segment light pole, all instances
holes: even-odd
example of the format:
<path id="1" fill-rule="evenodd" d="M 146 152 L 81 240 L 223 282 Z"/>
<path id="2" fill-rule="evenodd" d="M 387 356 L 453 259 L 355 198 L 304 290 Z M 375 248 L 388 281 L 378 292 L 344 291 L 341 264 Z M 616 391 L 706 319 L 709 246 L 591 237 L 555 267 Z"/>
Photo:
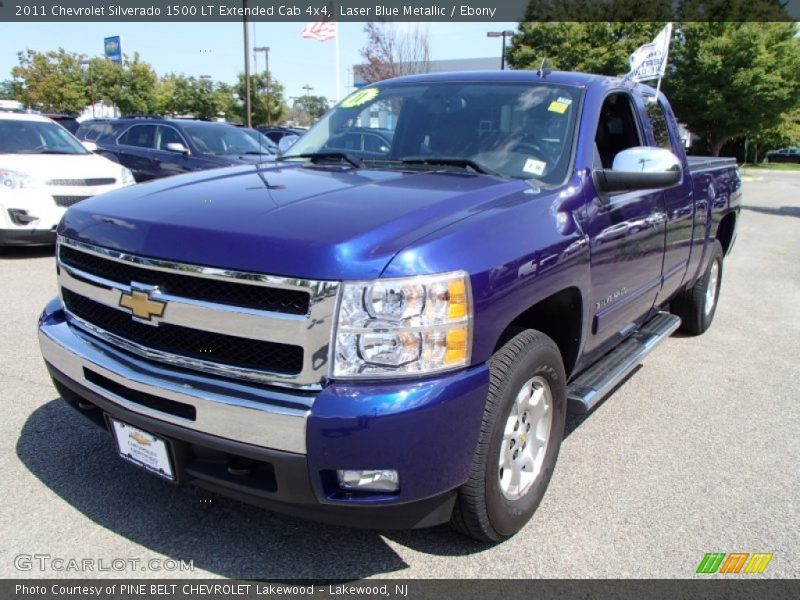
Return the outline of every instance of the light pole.
<path id="1" fill-rule="evenodd" d="M 243 0 L 243 14 L 244 49 L 245 83 L 245 123 L 248 128 L 252 128 L 251 111 L 250 82 L 249 48 L 249 38 L 247 14 L 247 0 Z"/>
<path id="2" fill-rule="evenodd" d="M 93 74 L 92 70 L 91 61 L 87 60 L 84 60 L 79 64 L 88 66 L 89 79 L 90 85 L 90 96 L 92 107 L 92 118 L 95 118 L 95 99 L 93 79 Z"/>
<path id="3" fill-rule="evenodd" d="M 487 32 L 487 37 L 502 37 L 501 69 L 501 70 L 505 70 L 505 61 L 506 41 L 506 37 L 510 37 L 514 35 L 515 31 L 506 30 L 502 31 L 495 31 Z"/>
<path id="4" fill-rule="evenodd" d="M 270 48 L 266 46 L 262 46 L 253 48 L 254 53 L 259 52 L 263 52 L 265 56 L 266 87 L 267 107 L 267 124 L 271 126 L 271 114 L 270 91 L 270 83 L 269 60 L 269 54 Z"/>

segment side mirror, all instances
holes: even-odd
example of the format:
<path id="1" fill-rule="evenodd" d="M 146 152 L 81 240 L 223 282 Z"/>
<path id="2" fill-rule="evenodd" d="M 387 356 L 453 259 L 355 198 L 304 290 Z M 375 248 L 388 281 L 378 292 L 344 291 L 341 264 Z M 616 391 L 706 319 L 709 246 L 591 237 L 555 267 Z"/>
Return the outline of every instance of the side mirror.
<path id="1" fill-rule="evenodd" d="M 166 146 L 166 150 L 172 152 L 180 153 L 187 157 L 191 154 L 190 150 L 181 143 L 168 143 Z"/>
<path id="2" fill-rule="evenodd" d="M 88 141 L 84 141 L 82 142 L 81 142 L 84 148 L 88 151 L 94 153 L 98 151 L 98 145 L 94 142 Z"/>
<path id="3" fill-rule="evenodd" d="M 600 190 L 606 192 L 619 192 L 668 188 L 680 182 L 682 175 L 681 161 L 671 152 L 665 149 L 650 147 L 633 147 L 619 152 L 614 159 L 612 169 L 603 169 L 595 170 L 595 181 Z"/>
<path id="4" fill-rule="evenodd" d="M 286 135 L 281 138 L 278 143 L 278 151 L 279 155 L 285 154 L 288 149 L 299 139 L 299 136 L 292 134 Z"/>

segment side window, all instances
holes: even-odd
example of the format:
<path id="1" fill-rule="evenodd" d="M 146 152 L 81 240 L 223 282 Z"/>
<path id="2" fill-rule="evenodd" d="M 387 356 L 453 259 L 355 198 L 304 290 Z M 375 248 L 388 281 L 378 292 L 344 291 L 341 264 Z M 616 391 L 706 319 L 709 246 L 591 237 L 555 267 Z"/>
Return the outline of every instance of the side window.
<path id="1" fill-rule="evenodd" d="M 159 126 L 159 136 L 157 148 L 160 150 L 167 150 L 167 144 L 174 143 L 178 143 L 187 146 L 187 144 L 177 130 L 171 127 L 165 126 Z"/>
<path id="2" fill-rule="evenodd" d="M 119 138 L 119 143 L 125 145 L 147 148 L 155 148 L 155 141 L 156 125 L 137 125 L 132 127 Z"/>
<path id="3" fill-rule="evenodd" d="M 641 135 L 635 115 L 630 97 L 627 93 L 616 93 L 607 97 L 602 106 L 595 141 L 599 159 L 604 168 L 612 168 L 613 162 L 616 155 L 623 150 L 634 147 L 643 145 Z"/>
<path id="4" fill-rule="evenodd" d="M 656 146 L 674 152 L 675 150 L 670 133 L 667 120 L 663 106 L 660 102 L 656 102 L 648 101 L 645 105 L 651 123 Z"/>

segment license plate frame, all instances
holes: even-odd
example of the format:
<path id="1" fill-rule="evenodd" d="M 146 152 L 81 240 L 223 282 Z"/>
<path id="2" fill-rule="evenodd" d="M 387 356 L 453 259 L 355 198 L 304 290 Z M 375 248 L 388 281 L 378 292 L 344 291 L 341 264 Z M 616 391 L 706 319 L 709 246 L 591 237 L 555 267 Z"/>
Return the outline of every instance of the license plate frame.
<path id="1" fill-rule="evenodd" d="M 172 482 L 176 480 L 172 448 L 169 441 L 140 428 L 120 420 L 107 416 L 117 449 L 118 455 L 124 460 L 157 476 Z"/>

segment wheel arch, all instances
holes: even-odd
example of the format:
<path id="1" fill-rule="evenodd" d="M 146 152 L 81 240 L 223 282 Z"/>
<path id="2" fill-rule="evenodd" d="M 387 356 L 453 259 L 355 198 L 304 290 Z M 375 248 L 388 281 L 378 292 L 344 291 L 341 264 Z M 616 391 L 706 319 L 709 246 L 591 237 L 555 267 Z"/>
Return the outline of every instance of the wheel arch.
<path id="1" fill-rule="evenodd" d="M 501 333 L 495 345 L 495 352 L 521 331 L 528 329 L 535 329 L 550 337 L 558 347 L 561 354 L 567 378 L 569 378 L 577 362 L 582 337 L 583 323 L 583 297 L 578 287 L 567 287 L 537 302 L 515 317 Z"/>

